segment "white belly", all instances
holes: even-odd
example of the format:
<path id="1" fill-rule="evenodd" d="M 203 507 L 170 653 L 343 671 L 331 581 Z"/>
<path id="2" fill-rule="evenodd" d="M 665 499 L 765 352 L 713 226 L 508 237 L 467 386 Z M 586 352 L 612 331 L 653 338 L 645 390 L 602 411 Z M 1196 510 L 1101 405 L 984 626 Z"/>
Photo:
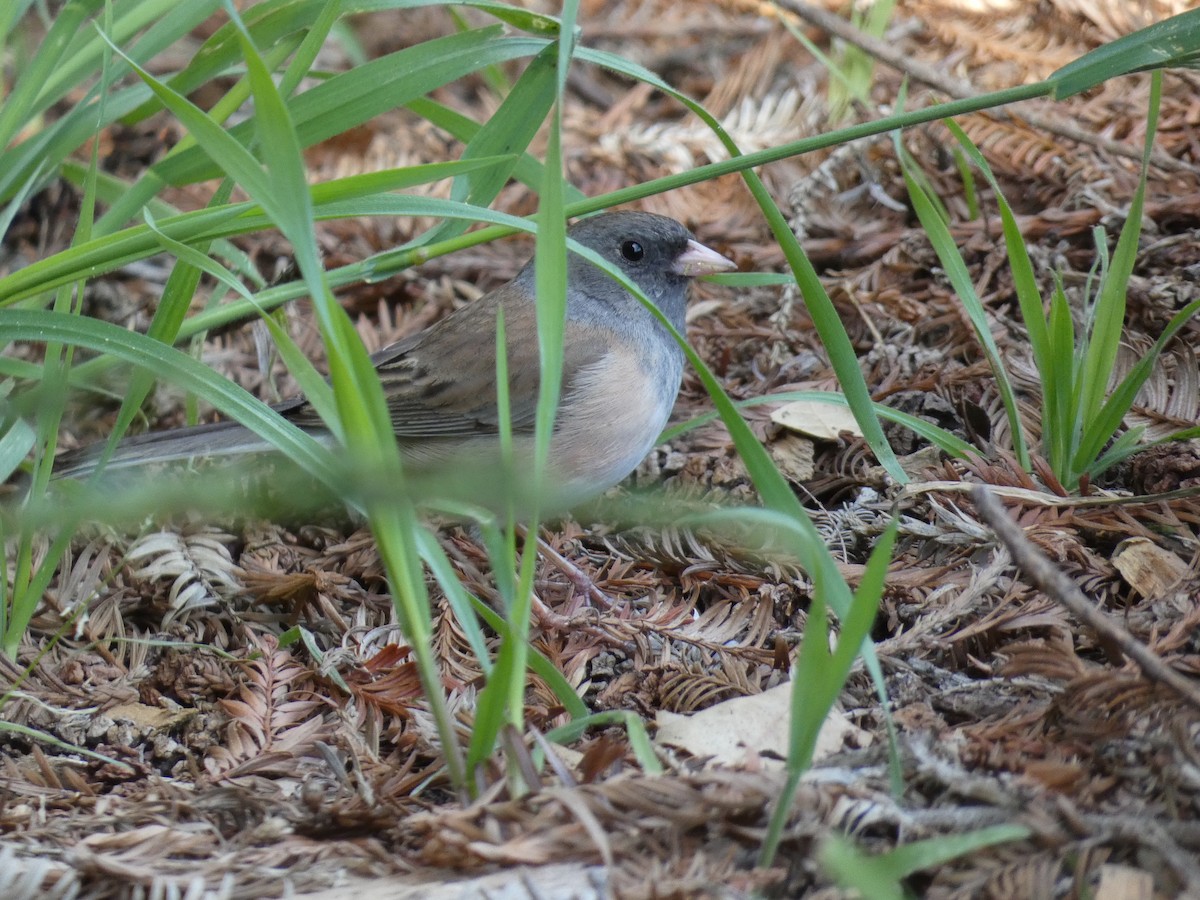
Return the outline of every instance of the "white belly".
<path id="1" fill-rule="evenodd" d="M 614 352 L 577 375 L 570 395 L 560 408 L 550 451 L 550 466 L 554 480 L 571 499 L 579 499 L 596 494 L 621 481 L 644 459 L 669 419 L 678 391 L 682 373 L 682 361 L 673 358 L 654 368 L 630 352 Z"/>

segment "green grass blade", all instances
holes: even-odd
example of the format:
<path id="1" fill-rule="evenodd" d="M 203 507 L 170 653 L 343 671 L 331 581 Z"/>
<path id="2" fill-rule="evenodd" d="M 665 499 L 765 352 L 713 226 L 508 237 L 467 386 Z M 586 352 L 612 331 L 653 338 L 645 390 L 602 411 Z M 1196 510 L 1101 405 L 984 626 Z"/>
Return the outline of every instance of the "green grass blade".
<path id="1" fill-rule="evenodd" d="M 270 165 L 258 172 L 264 181 L 251 180 L 255 187 L 272 193 L 256 195 L 253 186 L 243 183 L 291 241 L 304 282 L 309 287 L 327 352 L 336 410 L 336 430 L 345 437 L 348 454 L 356 466 L 389 483 L 403 483 L 399 453 L 379 377 L 348 316 L 333 298 L 317 253 L 312 200 L 306 183 L 301 141 L 288 108 L 230 1 L 225 6 L 239 33 L 256 108 L 259 146 L 270 148 Z M 354 497 L 366 512 L 393 594 L 393 606 L 414 654 L 427 703 L 436 724 L 451 782 L 461 790 L 466 782 L 463 761 L 433 655 L 431 613 L 417 544 L 418 523 L 411 502 L 381 503 L 365 484 Z M 209 132 L 196 136 L 217 159 L 219 150 L 241 163 L 238 153 Z"/>
<path id="2" fill-rule="evenodd" d="M 540 377 L 535 417 L 534 454 L 530 470 L 533 484 L 540 483 L 548 463 L 548 451 L 561 390 L 567 281 L 567 250 L 561 146 L 561 100 L 573 48 L 577 2 L 564 3 L 563 26 L 551 56 L 542 58 L 541 64 L 549 66 L 550 86 L 555 101 L 550 121 L 537 218 L 535 286 Z M 535 507 L 527 512 L 528 533 L 520 562 L 519 579 L 511 607 L 506 612 L 506 626 L 493 679 L 481 694 L 478 711 L 483 714 L 484 733 L 473 734 L 469 761 L 478 762 L 494 746 L 500 722 L 508 724 L 517 734 L 524 732 L 524 695 L 537 547 L 535 539 L 539 510 Z M 508 760 L 509 772 L 515 790 L 520 790 L 515 760 Z"/>
<path id="3" fill-rule="evenodd" d="M 7 147 L 21 128 L 37 111 L 36 100 L 55 71 L 62 66 L 71 41 L 86 19 L 102 6 L 102 0 L 72 0 L 56 14 L 49 31 L 41 41 L 36 53 L 0 106 L 0 147 Z"/>
<path id="4" fill-rule="evenodd" d="M 6 481 L 16 470 L 29 452 L 33 449 L 37 435 L 29 424 L 23 419 L 17 419 L 9 424 L 8 429 L 0 439 L 0 481 Z"/>
<path id="5" fill-rule="evenodd" d="M 502 157 L 505 162 L 455 178 L 450 199 L 476 206 L 489 206 L 509 179 L 525 151 L 544 121 L 556 98 L 556 70 L 557 48 L 552 44 L 534 58 L 498 109 L 470 140 L 462 156 L 464 160 L 486 157 Z M 422 243 L 452 237 L 466 229 L 464 220 L 448 220 L 422 239 Z"/>
<path id="6" fill-rule="evenodd" d="M 166 248 L 177 247 L 177 261 L 168 278 L 146 335 L 167 344 L 174 343 L 180 326 L 185 318 L 207 260 L 200 251 L 175 242 L 159 234 L 160 240 Z M 100 462 L 101 467 L 115 450 L 154 384 L 154 377 L 147 370 L 136 370 L 132 376 Z M 218 190 L 212 201 L 219 204 L 226 201 L 233 187 L 227 180 Z M 190 264 L 185 260 L 189 253 L 203 260 L 200 265 Z M 148 208 L 145 212 L 148 227 L 155 231 L 153 218 Z"/>
<path id="7" fill-rule="evenodd" d="M 220 0 L 197 0 L 187 3 L 179 3 L 174 0 L 136 0 L 119 4 L 122 12 L 105 30 L 114 43 L 125 48 L 131 58 L 143 64 L 187 35 L 211 16 L 219 6 Z M 62 100 L 69 92 L 85 82 L 99 66 L 104 54 L 105 41 L 92 28 L 79 28 L 63 62 L 46 81 L 38 97 L 37 109 L 41 111 Z M 123 74 L 118 68 L 117 75 Z"/>
<path id="8" fill-rule="evenodd" d="M 1148 172 L 1156 133 L 1161 100 L 1162 72 L 1152 73 L 1148 117 L 1139 182 L 1109 267 L 1103 279 L 1097 299 L 1093 330 L 1084 355 L 1081 376 L 1080 426 L 1082 434 L 1072 462 L 1073 467 L 1080 472 L 1087 471 L 1100 453 L 1101 448 L 1116 431 L 1150 370 L 1146 367 L 1135 367 L 1106 402 L 1105 397 L 1116 361 L 1124 328 L 1128 285 L 1137 257 Z"/>
<path id="9" fill-rule="evenodd" d="M 40 497 L 45 494 L 51 477 L 54 455 L 67 394 L 66 387 L 75 347 L 51 339 L 46 341 L 39 401 L 35 408 L 35 441 L 28 497 Z M 74 532 L 73 523 L 60 529 L 47 553 L 34 564 L 33 551 L 34 530 L 23 522 L 16 550 L 16 565 L 12 588 L 12 601 L 3 638 L 3 653 L 14 658 L 24 632 L 51 579 L 57 571 Z M 90 237 L 95 212 L 96 190 L 96 173 L 99 165 L 98 142 L 93 142 L 77 221 L 71 244 L 86 242 Z M 85 278 L 72 287 L 63 284 L 55 293 L 53 308 L 59 314 L 76 316 L 78 311 L 73 299 L 84 297 Z M 106 49 L 102 57 L 100 83 L 109 84 L 112 79 L 112 54 Z M 113 4 L 106 1 L 103 12 L 105 25 L 111 27 L 113 16 Z M 95 113 L 98 120 L 104 119 L 104 98 L 102 94 Z"/>
<path id="10" fill-rule="evenodd" d="M 190 150 L 196 146 L 195 138 L 187 133 L 169 149 L 163 159 L 143 171 L 136 183 L 114 201 L 99 223 L 97 230 L 101 235 L 111 233 L 137 217 L 143 207 L 150 204 L 168 185 L 160 175 L 161 168 L 166 161 Z M 243 75 L 206 113 L 215 123 L 222 124 L 244 106 L 249 98 L 249 83 Z M 294 42 L 286 42 L 275 46 L 269 52 L 269 66 L 272 70 L 294 50 Z M 167 84 L 174 85 L 174 79 Z"/>
<path id="11" fill-rule="evenodd" d="M 203 395 L 224 415 L 241 423 L 322 481 L 335 486 L 341 484 L 340 470 L 332 454 L 313 438 L 285 420 L 260 400 L 190 356 L 160 342 L 109 323 L 51 311 L 33 310 L 2 310 L 0 314 L 0 342 L 24 341 L 33 343 L 51 341 L 109 354 L 154 372 L 157 377 L 192 392 Z"/>
<path id="12" fill-rule="evenodd" d="M 259 309 L 261 320 L 270 333 L 285 365 L 305 397 L 323 419 L 332 426 L 330 430 L 337 436 L 334 398 L 329 384 L 281 326 L 266 311 Z M 173 240 L 158 232 L 151 218 L 147 224 L 157 233 L 164 249 L 176 256 L 191 280 L 191 271 L 207 274 L 252 305 L 256 305 L 252 293 L 224 267 L 198 250 Z M 178 333 L 177 325 L 168 337 L 155 332 L 153 321 L 148 335 L 171 344 Z M 186 303 L 181 303 L 182 312 L 186 312 Z M 183 324 L 181 315 L 177 324 Z M 170 291 L 164 291 L 165 298 Z"/>
<path id="13" fill-rule="evenodd" d="M 509 568 L 516 557 L 516 512 L 513 500 L 508 498 L 500 528 L 488 529 L 486 545 L 495 571 L 498 591 L 506 614 L 501 647 L 501 664 L 480 695 L 477 711 L 483 715 L 484 728 L 473 733 L 468 758 L 468 768 L 472 771 L 490 755 L 496 744 L 500 729 L 506 721 L 523 731 L 521 720 L 523 713 L 520 697 L 525 678 L 527 646 L 519 654 L 509 644 L 528 641 L 528 605 L 531 601 L 532 585 L 524 585 L 525 570 L 532 565 L 531 555 L 526 553 L 520 586 Z M 498 308 L 496 322 L 496 397 L 503 478 L 511 479 L 516 471 L 512 429 L 507 327 L 503 308 Z M 516 712 L 509 708 L 514 696 L 518 698 Z"/>
<path id="14" fill-rule="evenodd" d="M 314 27 L 326 9 L 327 0 L 259 0 L 243 12 L 241 20 L 256 46 L 271 55 L 278 46 L 287 46 L 294 50 L 303 39 L 302 35 Z M 205 40 L 184 68 L 166 80 L 175 92 L 187 95 L 216 78 L 238 73 L 243 60 L 238 27 L 227 21 Z M 127 122 L 137 123 L 158 111 L 162 107 L 152 98 L 129 114 Z"/>
<path id="15" fill-rule="evenodd" d="M 954 148 L 954 161 L 964 188 L 964 196 L 968 209 L 968 218 L 973 221 L 980 219 L 981 211 L 978 189 L 971 169 L 966 160 L 966 156 L 960 148 Z"/>
<path id="16" fill-rule="evenodd" d="M 12 0 L 6 4 L 0 4 L 0 46 L 6 45 L 16 23 L 21 20 L 35 0 Z"/>
<path id="17" fill-rule="evenodd" d="M 1070 470 L 1071 459 L 1079 438 L 1079 426 L 1076 411 L 1078 400 L 1078 360 L 1074 319 L 1060 279 L 1056 275 L 1047 327 L 1048 353 L 1047 372 L 1042 375 L 1045 410 L 1044 418 L 1056 426 L 1050 429 L 1043 428 L 1042 443 L 1052 470 L 1064 485 L 1072 485 L 1077 479 L 1077 474 Z"/>
<path id="18" fill-rule="evenodd" d="M 487 65 L 501 63 L 538 53 L 545 47 L 545 41 L 532 38 L 504 38 L 498 25 L 433 40 L 391 54 L 331 78 L 289 101 L 288 107 L 301 147 L 307 147 L 349 130 L 376 116 L 413 100 Z M 164 181 L 177 186 L 214 177 L 221 174 L 201 149 L 195 148 L 163 161 L 158 174 Z M 247 140 L 255 128 L 251 120 L 229 130 L 236 141 Z"/>
<path id="19" fill-rule="evenodd" d="M 463 143 L 470 143 L 483 127 L 478 122 L 452 109 L 425 97 L 416 99 L 407 104 L 407 108 Z M 522 153 L 514 164 L 511 174 L 518 181 L 534 190 L 539 189 L 544 176 L 541 162 L 527 153 Z M 587 203 L 587 197 L 572 185 L 565 185 L 566 197 L 571 204 Z"/>
<path id="20" fill-rule="evenodd" d="M 1061 100 L 1086 90 L 1108 79 L 1140 70 L 1193 65 L 1200 59 L 1200 10 L 1191 10 L 1154 24 L 1101 46 L 1053 73 L 1047 81 L 1055 99 Z"/>
<path id="21" fill-rule="evenodd" d="M 253 266 L 249 256 L 227 240 L 214 240 L 211 246 L 214 253 L 229 262 L 235 272 L 254 283 L 260 289 L 266 286 L 265 281 Z M 112 210 L 112 206 L 135 190 L 135 184 L 117 176 L 102 172 L 96 172 L 97 197 Z M 179 208 L 159 198 L 151 196 L 148 200 L 141 200 L 133 207 L 139 214 L 144 207 L 157 218 L 170 218 L 182 214 Z M 60 168 L 60 176 L 73 185 L 81 186 L 85 180 L 86 168 L 68 159 Z M 95 222 L 93 237 L 108 234 L 111 230 L 104 226 L 107 213 Z"/>
<path id="22" fill-rule="evenodd" d="M 1045 313 L 1032 264 L 1013 212 L 984 156 L 958 124 L 948 119 L 945 124 L 971 159 L 983 174 L 993 192 L 1000 214 L 1015 288 L 1023 321 L 1028 332 L 1038 371 L 1043 373 L 1049 368 L 1050 352 Z"/>
<path id="23" fill-rule="evenodd" d="M 879 856 L 868 856 L 858 851 L 851 842 L 837 835 L 831 835 L 821 848 L 819 861 L 843 889 L 850 889 L 865 897 L 902 900 L 906 895 L 901 882 L 920 871 L 936 867 L 994 845 L 1028 838 L 1032 832 L 1027 826 L 1011 824 L 992 826 L 961 834 L 936 837 L 905 844 Z"/>
<path id="24" fill-rule="evenodd" d="M 386 193 L 496 164 L 495 158 L 410 167 L 360 175 L 311 187 L 316 217 L 322 220 L 353 216 L 452 216 L 487 221 L 519 229 L 525 227 L 521 219 L 436 198 L 397 196 Z M 0 278 L 0 306 L 6 306 L 72 281 L 84 273 L 102 274 L 159 252 L 158 238 L 143 224 L 108 235 L 101 236 L 39 261 Z M 169 238 L 186 243 L 197 243 L 270 229 L 271 219 L 258 204 L 244 202 L 170 216 L 158 221 L 158 229 Z M 348 277 L 383 278 L 434 254 L 426 251 L 408 253 L 393 269 L 383 270 L 381 262 L 395 257 L 398 251 L 387 251 L 342 272 Z M 495 233 L 470 239 L 477 244 Z M 253 309 L 243 308 L 240 315 L 253 314 Z M 449 244 L 443 252 L 458 248 L 456 244 Z"/>
<path id="25" fill-rule="evenodd" d="M 530 668 L 536 676 L 545 681 L 571 718 L 576 719 L 589 715 L 590 710 L 560 670 L 535 647 L 529 646 L 529 660 Z M 499 634 L 506 626 L 503 618 L 483 602 L 475 602 L 474 606 L 477 614 L 491 628 Z"/>
<path id="26" fill-rule="evenodd" d="M 985 309 L 976 292 L 965 263 L 946 224 L 939 215 L 935 205 L 912 174 L 918 167 L 896 134 L 894 141 L 914 209 L 942 265 L 945 274 L 963 304 L 996 380 L 1009 423 L 1014 451 L 1019 465 L 1027 471 L 1031 468 L 1030 451 L 1020 419 L 1015 394 L 1001 355 L 989 326 Z"/>
<path id="27" fill-rule="evenodd" d="M 843 617 L 842 628 L 834 653 L 829 652 L 822 582 L 814 579 L 814 603 L 810 611 L 793 676 L 787 768 L 789 775 L 788 788 L 781 795 L 772 815 L 758 860 L 759 867 L 770 866 L 773 862 L 800 777 L 811 765 L 820 731 L 849 675 L 854 661 L 869 644 L 870 631 L 877 614 L 898 528 L 898 521 L 893 518 L 873 549 L 848 614 Z"/>
<path id="28" fill-rule="evenodd" d="M 0 199 L 7 200 L 39 171 L 43 173 L 35 183 L 35 189 L 51 177 L 64 160 L 95 134 L 97 124 L 95 110 L 91 104 L 81 103 L 74 106 L 45 130 L 15 146 L 0 152 Z M 106 114 L 101 126 L 107 126 L 133 109 L 151 95 L 143 84 L 129 88 L 113 91 L 106 96 Z"/>
<path id="29" fill-rule="evenodd" d="M 343 4 L 342 0 L 327 0 L 316 20 L 307 32 L 300 46 L 288 66 L 280 82 L 278 89 L 281 96 L 290 97 L 296 89 L 313 68 L 320 52 L 338 21 L 342 11 Z M 272 65 L 268 64 L 268 69 L 274 69 Z"/>
<path id="30" fill-rule="evenodd" d="M 1138 391 L 1149 376 L 1165 348 L 1178 334 L 1187 323 L 1200 312 L 1200 299 L 1193 301 L 1175 314 L 1149 351 L 1141 356 L 1127 375 L 1117 387 L 1102 409 L 1101 414 L 1109 422 L 1115 421 L 1114 430 L 1131 407 Z M 1114 456 L 1112 451 L 1125 438 L 1125 434 L 1111 448 L 1084 469 L 1093 477 L 1112 465 L 1143 448 L 1132 448 L 1122 455 Z M 1150 442 L 1146 446 L 1154 446 L 1172 440 L 1191 439 L 1190 428 L 1175 434 Z M 1120 419 L 1114 414 L 1121 410 Z"/>

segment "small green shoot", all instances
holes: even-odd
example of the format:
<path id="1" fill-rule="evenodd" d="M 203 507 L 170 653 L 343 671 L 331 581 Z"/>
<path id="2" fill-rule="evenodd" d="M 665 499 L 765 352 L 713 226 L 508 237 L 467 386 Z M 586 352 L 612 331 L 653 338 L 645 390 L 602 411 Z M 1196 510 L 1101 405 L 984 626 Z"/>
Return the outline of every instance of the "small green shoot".
<path id="1" fill-rule="evenodd" d="M 1123 422 L 1166 343 L 1160 340 L 1116 385 L 1112 384 L 1123 332 L 1126 293 L 1136 257 L 1148 170 L 1161 97 L 1161 72 L 1152 75 L 1151 100 L 1139 183 L 1111 259 L 1107 255 L 1103 230 L 1097 230 L 1098 257 L 1096 278 L 1089 280 L 1079 325 L 1057 277 L 1045 306 L 1016 218 L 984 156 L 955 122 L 946 121 L 948 128 L 991 187 L 999 209 L 1016 295 L 1041 383 L 1041 447 L 1032 447 L 1020 418 L 1016 396 L 1006 366 L 988 326 L 987 313 L 970 280 L 965 261 L 955 245 L 936 197 L 897 138 L 897 146 L 914 206 L 941 261 L 947 277 L 963 302 L 994 374 L 1009 424 L 1012 446 L 1019 465 L 1032 472 L 1032 455 L 1039 449 L 1062 487 L 1075 491 L 1139 449 L 1140 428 L 1121 433 Z M 1173 335 L 1178 327 L 1174 319 L 1164 336 Z"/>
<path id="2" fill-rule="evenodd" d="M 958 835 L 933 838 L 902 845 L 877 856 L 864 855 L 847 839 L 834 835 L 826 839 L 820 850 L 820 860 L 823 867 L 843 889 L 856 891 L 860 896 L 874 900 L 906 900 L 917 895 L 905 887 L 902 881 L 923 870 L 934 868 L 988 847 L 1028 838 L 1031 833 L 1029 828 L 1019 825 L 997 825 Z"/>

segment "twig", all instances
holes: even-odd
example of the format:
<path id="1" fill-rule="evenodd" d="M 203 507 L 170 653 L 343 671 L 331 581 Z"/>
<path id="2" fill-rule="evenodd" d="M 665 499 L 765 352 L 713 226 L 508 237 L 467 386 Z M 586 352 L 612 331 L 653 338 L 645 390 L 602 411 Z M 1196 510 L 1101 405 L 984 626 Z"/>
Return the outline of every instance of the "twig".
<path id="1" fill-rule="evenodd" d="M 775 0 L 778 6 L 792 13 L 816 27 L 862 50 L 874 58 L 920 82 L 930 85 L 956 99 L 966 99 L 978 95 L 973 85 L 966 81 L 949 76 L 944 71 L 912 59 L 906 52 L 893 44 L 862 32 L 845 19 L 834 13 L 814 6 L 802 0 Z"/>
<path id="2" fill-rule="evenodd" d="M 1092 508 L 1116 506 L 1138 506 L 1193 498 L 1200 494 L 1200 486 L 1189 487 L 1154 494 L 1114 496 L 1107 494 L 1098 494 L 1087 496 L 1063 496 L 1025 488 L 993 486 L 989 489 L 997 496 L 1020 501 L 1029 505 L 1052 508 Z M 972 493 L 978 486 L 968 482 L 944 480 L 940 481 L 912 482 L 902 488 L 902 497 L 914 497 L 929 493 Z"/>
<path id="3" fill-rule="evenodd" d="M 775 0 L 777 5 L 834 36 L 860 49 L 882 62 L 920 82 L 930 85 L 956 99 L 976 97 L 980 94 L 970 82 L 946 75 L 944 71 L 914 60 L 895 45 L 863 33 L 846 20 L 835 14 L 800 0 Z M 1020 118 L 1033 127 L 1081 144 L 1093 146 L 1112 154 L 1140 161 L 1142 154 L 1141 148 L 1104 138 L 1092 131 L 1036 115 L 1021 114 Z M 1154 165 L 1166 171 L 1197 172 L 1196 168 L 1156 150 L 1150 159 Z M 989 114 L 1012 120 L 1016 118 L 1000 109 Z"/>
<path id="4" fill-rule="evenodd" d="M 1167 665 L 1152 651 L 1093 605 L 1074 582 L 1045 556 L 1024 534 L 1022 529 L 1008 516 L 1000 502 L 988 487 L 976 486 L 972 492 L 972 498 L 981 516 L 1008 549 L 1016 563 L 1042 592 L 1063 606 L 1073 615 L 1132 659 L 1148 679 L 1166 685 L 1195 707 L 1200 709 L 1200 689 L 1188 679 Z"/>

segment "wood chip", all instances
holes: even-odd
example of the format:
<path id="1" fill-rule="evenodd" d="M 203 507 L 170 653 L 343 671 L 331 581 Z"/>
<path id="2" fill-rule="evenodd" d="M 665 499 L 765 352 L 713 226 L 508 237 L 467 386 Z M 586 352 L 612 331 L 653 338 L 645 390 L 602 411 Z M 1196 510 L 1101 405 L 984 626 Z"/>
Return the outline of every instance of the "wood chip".
<path id="1" fill-rule="evenodd" d="M 1112 556 L 1112 562 L 1127 582 L 1144 598 L 1150 599 L 1164 596 L 1188 574 L 1188 565 L 1176 555 L 1158 546 L 1147 538 L 1133 537 L 1121 542 Z"/>
<path id="2" fill-rule="evenodd" d="M 1099 883 L 1094 896 L 1096 900 L 1150 900 L 1154 897 L 1153 878 L 1151 874 L 1140 869 L 1114 864 L 1106 864 L 1101 867 Z"/>

